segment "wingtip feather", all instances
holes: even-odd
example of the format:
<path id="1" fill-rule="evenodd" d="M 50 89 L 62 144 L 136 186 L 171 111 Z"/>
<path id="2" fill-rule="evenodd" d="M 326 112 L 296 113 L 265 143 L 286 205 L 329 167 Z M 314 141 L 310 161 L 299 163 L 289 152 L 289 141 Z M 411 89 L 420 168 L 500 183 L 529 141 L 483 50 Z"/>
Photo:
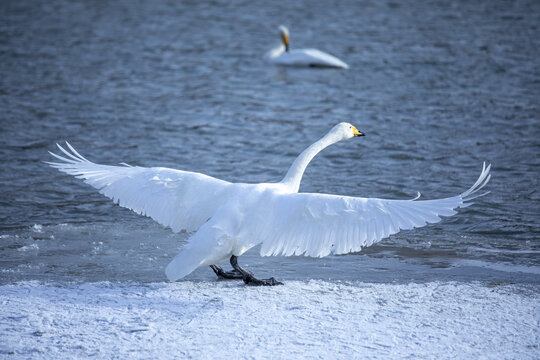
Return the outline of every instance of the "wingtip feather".
<path id="1" fill-rule="evenodd" d="M 79 154 L 71 145 L 68 141 L 65 141 L 66 144 L 69 149 L 78 157 L 82 160 L 89 162 L 86 158 Z"/>
<path id="2" fill-rule="evenodd" d="M 482 171 L 476 182 L 468 190 L 461 194 L 463 201 L 467 201 L 471 200 L 477 196 L 471 198 L 471 195 L 477 192 L 487 185 L 491 178 L 490 169 L 491 171 L 491 163 L 486 166 L 486 162 L 483 162 L 483 166 Z"/>

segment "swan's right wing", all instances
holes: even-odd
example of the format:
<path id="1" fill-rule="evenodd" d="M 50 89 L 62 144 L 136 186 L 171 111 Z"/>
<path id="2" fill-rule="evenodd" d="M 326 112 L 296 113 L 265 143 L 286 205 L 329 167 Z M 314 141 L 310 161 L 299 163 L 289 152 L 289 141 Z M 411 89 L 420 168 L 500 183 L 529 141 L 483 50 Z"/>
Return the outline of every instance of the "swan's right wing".
<path id="1" fill-rule="evenodd" d="M 124 164 L 120 166 L 112 166 L 97 164 L 89 161 L 82 156 L 66 142 L 69 151 L 57 145 L 66 157 L 49 152 L 61 162 L 46 162 L 61 171 L 81 179 L 95 188 L 102 194 L 110 198 L 115 202 L 142 215 L 148 216 L 164 226 L 169 226 L 175 233 L 182 230 L 191 231 L 196 230 L 213 215 L 215 210 L 229 193 L 227 190 L 231 183 L 198 173 L 155 167 L 151 168 L 135 167 Z"/>
<path id="2" fill-rule="evenodd" d="M 331 254 L 342 254 L 359 251 L 363 248 L 400 231 L 424 226 L 428 223 L 435 223 L 441 220 L 441 216 L 450 216 L 456 213 L 455 209 L 471 205 L 469 201 L 481 195 L 474 194 L 490 180 L 489 165 L 486 169 L 485 164 L 483 170 L 477 181 L 468 191 L 453 197 L 431 200 L 392 200 L 372 198 L 362 198 L 309 193 L 280 194 L 264 205 L 271 210 L 261 209 L 265 222 L 259 222 L 254 236 L 261 235 L 261 255 L 303 255 L 315 257 L 322 257 Z"/>

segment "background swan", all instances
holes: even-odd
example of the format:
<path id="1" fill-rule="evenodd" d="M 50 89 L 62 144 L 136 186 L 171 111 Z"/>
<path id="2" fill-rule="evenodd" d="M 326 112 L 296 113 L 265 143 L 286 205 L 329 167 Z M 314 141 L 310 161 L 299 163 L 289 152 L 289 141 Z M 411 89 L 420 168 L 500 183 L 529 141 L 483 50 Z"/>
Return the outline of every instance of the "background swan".
<path id="1" fill-rule="evenodd" d="M 279 47 L 268 52 L 266 56 L 272 63 L 281 65 L 294 66 L 327 67 L 348 69 L 348 65 L 340 59 L 317 49 L 290 49 L 290 39 L 289 30 L 284 26 L 280 26 L 279 31 L 282 43 Z"/>
<path id="2" fill-rule="evenodd" d="M 261 255 L 303 255 L 315 257 L 355 252 L 403 229 L 411 229 L 440 221 L 440 216 L 454 215 L 456 208 L 468 206 L 475 195 L 490 179 L 490 166 L 484 166 L 478 179 L 470 189 L 459 195 L 447 198 L 431 200 L 391 200 L 298 192 L 303 173 L 315 155 L 331 144 L 363 134 L 350 124 L 341 122 L 298 156 L 281 182 L 253 184 L 227 182 L 199 173 L 156 167 L 109 166 L 91 163 L 66 142 L 69 151 L 57 145 L 66 157 L 50 153 L 63 162 L 48 162 L 51 166 L 82 179 L 118 204 L 153 219 L 176 232 L 183 230 L 194 233 L 181 251 L 166 268 L 166 276 L 172 281 L 182 278 L 201 266 L 210 265 L 219 276 L 243 279 L 247 284 L 274 285 L 280 283 L 273 279 L 259 280 L 238 265 L 237 257 L 256 245 L 261 244 Z M 214 265 L 230 258 L 234 271 L 226 272 Z"/>

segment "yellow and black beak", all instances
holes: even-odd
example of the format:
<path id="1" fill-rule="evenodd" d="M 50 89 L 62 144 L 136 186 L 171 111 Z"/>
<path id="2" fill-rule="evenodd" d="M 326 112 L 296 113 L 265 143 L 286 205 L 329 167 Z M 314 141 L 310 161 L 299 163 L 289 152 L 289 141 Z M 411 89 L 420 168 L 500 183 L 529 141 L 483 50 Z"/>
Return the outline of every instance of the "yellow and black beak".
<path id="1" fill-rule="evenodd" d="M 365 136 L 365 134 L 359 131 L 356 127 L 352 126 L 352 128 L 354 136 Z"/>

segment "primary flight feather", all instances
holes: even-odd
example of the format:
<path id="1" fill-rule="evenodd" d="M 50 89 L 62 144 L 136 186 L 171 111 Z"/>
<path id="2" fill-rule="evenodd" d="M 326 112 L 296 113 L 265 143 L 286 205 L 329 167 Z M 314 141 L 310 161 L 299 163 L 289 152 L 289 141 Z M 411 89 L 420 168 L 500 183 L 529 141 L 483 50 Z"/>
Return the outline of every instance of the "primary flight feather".
<path id="1" fill-rule="evenodd" d="M 181 251 L 166 268 L 166 276 L 172 281 L 182 278 L 201 266 L 210 265 L 219 277 L 243 279 L 247 283 L 258 285 L 273 285 L 281 284 L 273 279 L 259 280 L 239 266 L 236 258 L 254 246 L 261 244 L 261 255 L 303 255 L 315 257 L 355 252 L 397 232 L 440 221 L 441 217 L 455 214 L 457 208 L 468 206 L 477 193 L 490 179 L 490 166 L 484 166 L 476 183 L 462 194 L 447 198 L 431 200 L 391 200 L 298 192 L 303 173 L 315 155 L 331 144 L 363 134 L 350 124 L 341 122 L 298 156 L 281 182 L 256 184 L 232 183 L 198 173 L 158 167 L 148 168 L 128 165 L 112 166 L 93 163 L 82 156 L 67 142 L 67 150 L 58 145 L 64 156 L 50 153 L 61 162 L 47 163 L 61 171 L 82 179 L 121 206 L 147 216 L 177 232 L 182 231 L 195 232 Z M 214 265 L 230 258 L 234 271 L 226 272 Z"/>

